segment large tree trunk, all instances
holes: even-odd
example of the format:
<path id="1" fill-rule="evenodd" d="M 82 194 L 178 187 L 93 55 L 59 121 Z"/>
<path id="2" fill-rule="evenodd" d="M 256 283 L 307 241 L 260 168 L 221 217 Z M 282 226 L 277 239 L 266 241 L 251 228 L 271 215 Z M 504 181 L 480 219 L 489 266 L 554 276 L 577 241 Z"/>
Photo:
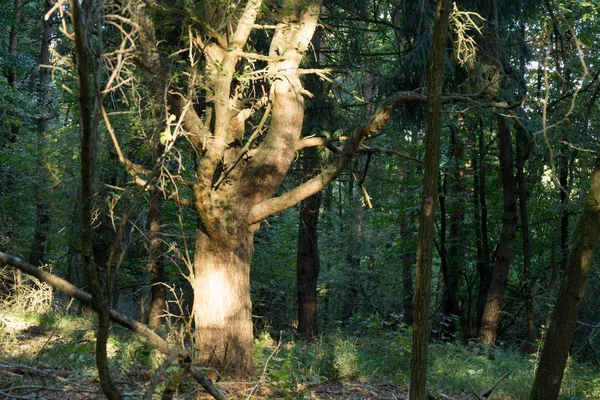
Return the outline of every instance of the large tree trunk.
<path id="1" fill-rule="evenodd" d="M 596 161 L 591 187 L 587 195 L 582 214 L 580 216 L 571 240 L 568 262 L 566 267 L 542 353 L 536 374 L 530 398 L 532 400 L 553 400 L 558 398 L 560 388 L 577 319 L 577 315 L 585 293 L 585 288 L 593 258 L 600 236 L 600 188 L 600 156 Z"/>
<path id="2" fill-rule="evenodd" d="M 442 121 L 441 115 L 442 103 L 441 97 L 444 77 L 443 64 L 450 9 L 450 0 L 437 0 L 436 5 L 436 11 L 431 53 L 427 78 L 428 97 L 427 102 L 427 122 L 425 144 L 425 155 L 421 210 L 420 212 L 414 304 L 414 316 L 412 342 L 411 367 L 411 376 L 409 392 L 409 400 L 424 400 L 426 396 L 427 366 L 427 356 L 429 332 L 429 307 L 431 291 L 431 275 L 435 214 L 439 168 Z"/>
<path id="3" fill-rule="evenodd" d="M 194 312 L 196 347 L 196 357 L 203 363 L 240 376 L 253 374 L 253 335 L 251 315 L 250 282 L 250 268 L 253 251 L 253 234 L 241 228 L 234 241 L 212 241 L 201 228 L 197 233 L 194 262 Z"/>
<path id="4" fill-rule="evenodd" d="M 496 342 L 505 290 L 508 282 L 513 251 L 517 220 L 516 188 L 513 170 L 513 159 L 511 133 L 509 124 L 505 117 L 498 116 L 498 135 L 500 164 L 503 195 L 503 204 L 502 229 L 497 252 L 495 264 L 493 269 L 484 307 L 479 335 L 482 343 L 488 346 L 493 346 Z"/>
<path id="5" fill-rule="evenodd" d="M 16 54 L 18 43 L 18 35 L 19 33 L 18 28 L 20 24 L 21 14 L 21 0 L 14 0 L 13 4 L 14 8 L 14 21 L 11 25 L 11 28 L 9 34 L 9 55 L 14 61 L 16 58 Z M 15 86 L 17 82 L 17 75 L 16 66 L 11 66 L 7 75 L 7 82 L 9 86 L 15 90 Z M 19 132 L 19 125 L 14 122 L 10 124 L 10 134 L 7 142 L 13 143 L 16 142 Z"/>

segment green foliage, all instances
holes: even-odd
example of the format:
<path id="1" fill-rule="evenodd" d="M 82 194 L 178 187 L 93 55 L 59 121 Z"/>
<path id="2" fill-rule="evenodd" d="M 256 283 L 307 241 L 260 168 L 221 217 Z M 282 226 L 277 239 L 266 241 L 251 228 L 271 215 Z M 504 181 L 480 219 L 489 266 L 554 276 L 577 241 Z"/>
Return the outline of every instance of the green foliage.
<path id="1" fill-rule="evenodd" d="M 390 334 L 385 337 L 361 339 L 338 332 L 324 336 L 314 342 L 309 343 L 292 341 L 279 343 L 272 339 L 268 334 L 264 333 L 255 341 L 255 352 L 258 368 L 265 370 L 270 380 L 289 388 L 298 385 L 316 384 L 325 380 L 344 381 L 366 380 L 383 381 L 390 381 L 406 376 L 410 360 L 410 337 L 405 334 Z"/>
<path id="2" fill-rule="evenodd" d="M 528 398 L 533 376 L 534 360 L 524 358 L 521 354 L 508 350 L 504 350 L 497 348 L 487 349 L 478 345 L 466 346 L 457 346 L 449 344 L 431 345 L 430 354 L 430 363 L 431 367 L 429 377 L 431 384 L 440 390 L 457 393 L 462 392 L 475 392 L 480 394 L 495 383 L 506 372 L 512 373 L 494 392 L 494 397 L 501 398 L 524 399 Z"/>

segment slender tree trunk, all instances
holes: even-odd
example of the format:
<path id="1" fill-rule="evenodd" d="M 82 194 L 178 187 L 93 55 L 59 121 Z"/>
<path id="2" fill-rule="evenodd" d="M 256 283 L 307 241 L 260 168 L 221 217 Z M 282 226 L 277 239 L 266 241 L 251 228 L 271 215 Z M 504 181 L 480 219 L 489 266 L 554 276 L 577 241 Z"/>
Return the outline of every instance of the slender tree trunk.
<path id="1" fill-rule="evenodd" d="M 45 261 L 45 253 L 50 225 L 50 204 L 47 197 L 47 177 L 48 173 L 44 163 L 44 153 L 46 134 L 48 130 L 49 114 L 49 92 L 50 70 L 42 65 L 50 65 L 50 48 L 52 33 L 52 27 L 51 22 L 44 19 L 42 31 L 42 40 L 39 61 L 40 68 L 37 83 L 33 77 L 31 80 L 31 91 L 37 90 L 38 94 L 38 106 L 39 116 L 37 120 L 38 145 L 37 154 L 38 161 L 37 166 L 37 170 L 38 180 L 36 190 L 36 222 L 33 241 L 31 247 L 29 259 L 29 263 L 35 266 L 41 266 Z M 47 0 L 45 3 L 44 13 L 46 13 L 53 5 Z"/>
<path id="2" fill-rule="evenodd" d="M 92 297 L 92 305 L 98 316 L 98 322 L 96 334 L 96 363 L 103 392 L 109 400 L 120 400 L 122 396 L 111 377 L 107 357 L 107 342 L 109 331 L 109 311 L 107 301 L 100 282 L 98 270 L 93 259 L 92 231 L 93 188 L 94 176 L 95 142 L 92 109 L 91 105 L 92 97 L 92 91 L 89 79 L 89 70 L 88 66 L 89 58 L 89 37 L 79 4 L 76 0 L 70 0 L 70 6 L 71 10 L 77 61 L 78 80 L 79 84 L 78 96 L 80 112 L 81 170 L 81 227 L 82 261 L 83 267 Z"/>
<path id="3" fill-rule="evenodd" d="M 535 342 L 536 338 L 533 306 L 532 289 L 531 258 L 529 219 L 527 205 L 528 198 L 524 170 L 525 163 L 528 157 L 528 145 L 527 132 L 518 129 L 516 141 L 517 165 L 516 181 L 517 181 L 519 201 L 519 213 L 521 224 L 521 233 L 523 257 L 524 290 L 527 319 L 527 341 L 523 347 L 524 351 L 529 354 L 535 351 Z"/>
<path id="4" fill-rule="evenodd" d="M 403 304 L 403 321 L 407 326 L 411 326 L 413 322 L 413 302 L 412 302 L 414 293 L 413 280 L 413 275 L 414 259 L 413 252 L 406 249 L 403 253 L 401 257 L 402 284 Z M 412 219 L 410 213 L 406 212 L 402 217 L 402 219 L 400 230 L 401 239 L 404 246 L 408 247 L 410 243 L 414 241 L 414 236 L 411 225 Z"/>
<path id="5" fill-rule="evenodd" d="M 322 197 L 321 191 L 301 201 L 300 205 L 297 250 L 297 316 L 298 320 L 297 331 L 304 340 L 314 340 L 318 332 L 318 298 L 317 287 L 320 270 L 319 239 L 317 227 L 319 220 Z M 314 96 L 312 100 L 307 103 L 306 111 L 311 117 L 305 125 L 303 135 L 308 136 L 319 133 L 321 129 L 332 130 L 328 118 L 331 111 L 328 104 L 328 95 L 322 80 L 313 74 L 304 78 L 306 87 Z M 313 177 L 317 174 L 322 163 L 321 150 L 313 148 L 306 148 L 303 153 L 304 157 L 302 165 L 304 170 L 303 176 L 305 181 Z M 317 28 L 311 41 L 316 59 L 311 63 L 313 67 L 319 68 L 321 63 L 322 29 Z M 321 16 L 326 12 L 326 8 L 322 7 Z"/>
<path id="6" fill-rule="evenodd" d="M 348 286 L 344 292 L 344 302 L 342 312 L 342 318 L 346 321 L 355 313 L 358 306 L 357 300 L 359 292 L 360 266 L 363 253 L 364 227 L 365 218 L 364 213 L 364 205 L 358 200 L 359 196 L 354 195 L 354 185 L 350 181 L 349 192 L 349 199 L 354 205 L 354 215 L 352 224 L 350 228 L 350 237 L 348 241 L 348 246 L 346 250 L 346 260 L 348 267 L 347 279 L 349 279 Z"/>
<path id="7" fill-rule="evenodd" d="M 320 192 L 302 201 L 300 205 L 299 226 L 297 254 L 297 288 L 298 310 L 298 332 L 303 339 L 310 340 L 315 339 L 318 331 L 317 319 L 318 315 L 317 304 L 317 285 L 320 267 L 320 263 L 317 226 L 319 218 L 319 213 L 321 201 L 321 194 Z"/>
<path id="8" fill-rule="evenodd" d="M 485 302 L 479 335 L 482 343 L 488 346 L 493 346 L 496 342 L 505 290 L 508 282 L 513 251 L 517 220 L 516 188 L 513 167 L 512 141 L 509 123 L 504 117 L 498 115 L 498 135 L 500 164 L 503 193 L 503 224 L 494 267 L 492 271 L 491 279 Z"/>
<path id="9" fill-rule="evenodd" d="M 429 307 L 431 291 L 431 269 L 432 265 L 435 213 L 439 172 L 440 148 L 442 121 L 441 113 L 442 105 L 441 97 L 444 78 L 443 65 L 450 9 L 450 0 L 437 0 L 432 45 L 427 77 L 427 122 L 425 144 L 425 155 L 422 200 L 419 223 L 419 230 L 417 254 L 416 281 L 414 300 L 414 314 L 411 361 L 411 378 L 409 392 L 409 400 L 424 400 L 426 396 L 427 366 L 427 356 L 429 332 Z"/>
<path id="10" fill-rule="evenodd" d="M 570 193 L 568 181 L 569 171 L 569 148 L 567 144 L 562 144 L 559 158 L 558 173 L 559 177 L 560 217 L 560 270 L 564 271 L 568 259 L 569 245 L 569 215 L 568 208 Z"/>
<path id="11" fill-rule="evenodd" d="M 553 400 L 558 398 L 560 388 L 577 319 L 577 315 L 584 296 L 586 283 L 600 235 L 600 188 L 600 156 L 596 161 L 591 187 L 586 197 L 582 213 L 579 218 L 571 240 L 568 262 L 564 274 L 537 371 L 535 377 L 530 400 Z"/>
<path id="12" fill-rule="evenodd" d="M 162 214 L 162 203 L 163 201 L 161 193 L 155 190 L 150 201 L 148 216 L 149 224 L 149 258 L 147 268 L 151 276 L 151 300 L 148 313 L 148 325 L 153 328 L 159 327 L 162 323 L 164 318 L 163 316 L 166 311 L 166 295 L 163 254 L 164 252 L 163 240 L 161 236 Z"/>
<path id="13" fill-rule="evenodd" d="M 465 203 L 464 169 L 463 164 L 464 146 L 458 133 L 453 130 L 451 134 L 451 157 L 449 173 L 450 185 L 448 185 L 448 194 L 447 203 L 449 226 L 446 262 L 442 264 L 442 271 L 444 286 L 443 307 L 444 315 L 440 329 L 440 336 L 445 340 L 454 341 L 457 328 L 457 322 L 463 319 L 463 314 L 458 301 L 458 295 L 461 285 L 461 273 L 463 268 L 464 248 L 461 236 L 463 223 L 465 215 L 464 209 Z"/>
<path id="14" fill-rule="evenodd" d="M 473 157 L 473 165 L 474 181 L 473 194 L 474 204 L 474 229 L 477 252 L 477 271 L 479 279 L 478 297 L 475 314 L 469 320 L 469 333 L 465 335 L 464 339 L 467 340 L 478 336 L 478 332 L 482 317 L 486 294 L 489 286 L 490 271 L 489 264 L 489 250 L 487 226 L 486 183 L 486 176 L 484 142 L 484 133 L 481 126 L 477 133 L 477 149 Z"/>

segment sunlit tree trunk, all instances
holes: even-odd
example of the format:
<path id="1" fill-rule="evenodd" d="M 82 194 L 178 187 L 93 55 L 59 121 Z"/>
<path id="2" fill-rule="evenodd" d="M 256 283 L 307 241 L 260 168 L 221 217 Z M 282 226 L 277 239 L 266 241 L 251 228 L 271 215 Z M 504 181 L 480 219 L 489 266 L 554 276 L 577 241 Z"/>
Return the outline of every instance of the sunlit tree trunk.
<path id="1" fill-rule="evenodd" d="M 409 392 L 409 400 L 424 400 L 426 396 L 427 366 L 427 356 L 429 332 L 429 307 L 431 291 L 431 275 L 435 214 L 439 168 L 442 121 L 441 111 L 442 107 L 442 101 L 441 97 L 444 79 L 443 66 L 450 9 L 450 0 L 437 0 L 432 45 L 427 77 L 427 120 L 425 144 L 425 155 L 421 210 L 420 212 L 414 304 L 414 314 L 411 361 L 411 376 Z"/>
<path id="2" fill-rule="evenodd" d="M 553 400 L 558 398 L 570 347 L 577 320 L 578 312 L 584 296 L 586 283 L 600 235 L 600 171 L 600 157 L 597 157 L 591 186 L 587 195 L 582 212 L 575 227 L 571 241 L 568 260 L 550 324 L 546 337 L 530 397 L 531 400 Z"/>
<path id="3" fill-rule="evenodd" d="M 250 266 L 253 250 L 253 233 L 262 219 L 273 210 L 265 201 L 273 196 L 286 174 L 293 160 L 303 124 L 304 110 L 303 90 L 297 69 L 316 27 L 319 4 L 304 5 L 300 2 L 291 2 L 284 7 L 283 22 L 274 33 L 269 52 L 272 62 L 267 66 L 269 73 L 280 78 L 273 80 L 269 95 L 271 104 L 270 125 L 261 143 L 254 151 L 252 157 L 230 170 L 226 180 L 217 185 L 214 178 L 222 171 L 219 165 L 233 165 L 241 150 L 238 144 L 243 137 L 245 120 L 250 114 L 238 110 L 230 104 L 231 86 L 235 66 L 239 56 L 236 52 L 213 48 L 216 66 L 209 66 L 207 73 L 214 73 L 215 86 L 213 107 L 214 121 L 213 140 L 207 148 L 198 166 L 194 188 L 194 205 L 199 214 L 201 223 L 196 242 L 193 283 L 194 299 L 194 315 L 197 357 L 206 364 L 229 370 L 236 375 L 246 375 L 253 372 L 251 303 L 250 296 Z M 261 5 L 261 1 L 249 1 L 239 22 L 232 47 L 241 46 L 247 40 Z M 291 204 L 287 204 L 286 208 L 314 193 L 309 193 Z"/>
<path id="4" fill-rule="evenodd" d="M 194 319 L 196 331 L 196 355 L 201 362 L 236 375 L 250 374 L 254 371 L 252 351 L 253 337 L 251 314 L 250 285 L 250 267 L 253 251 L 253 234 L 242 228 L 236 237 L 227 242 L 211 240 L 203 230 L 199 230 L 196 240 L 196 251 L 194 261 Z"/>

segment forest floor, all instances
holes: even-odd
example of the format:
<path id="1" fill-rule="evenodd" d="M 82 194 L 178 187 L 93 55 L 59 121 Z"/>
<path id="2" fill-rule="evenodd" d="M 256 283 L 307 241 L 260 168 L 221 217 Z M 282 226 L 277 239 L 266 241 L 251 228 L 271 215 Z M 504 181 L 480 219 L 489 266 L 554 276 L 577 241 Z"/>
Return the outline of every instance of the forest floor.
<path id="1" fill-rule="evenodd" d="M 361 342 L 356 339 L 324 339 L 320 345 L 302 345 L 274 340 L 265 334 L 257 339 L 255 349 L 258 377 L 251 381 L 230 381 L 212 375 L 220 390 L 231 399 L 407 399 L 407 351 L 401 351 L 408 341 L 403 339 L 385 344 L 378 353 L 369 348 L 377 339 Z M 63 400 L 102 399 L 94 361 L 94 334 L 90 320 L 83 318 L 37 314 L 0 313 L 0 399 L 59 399 Z M 514 360 L 502 361 L 497 353 L 490 365 L 498 365 L 495 371 L 485 361 L 489 356 L 469 359 L 467 354 L 454 350 L 444 354 L 446 346 L 432 352 L 433 363 L 430 368 L 431 399 L 456 400 L 470 399 L 494 382 L 502 369 L 527 367 L 528 363 L 516 365 Z M 144 397 L 148 384 L 162 357 L 127 332 L 118 328 L 107 344 L 114 377 L 126 399 L 139 399 Z M 517 377 L 496 392 L 492 399 L 527 399 L 530 375 L 514 371 Z M 600 382 L 597 369 L 580 375 L 574 380 L 571 373 L 571 384 L 577 396 L 568 398 L 595 398 Z M 210 399 L 199 385 L 190 380 L 184 380 L 175 395 L 175 399 Z M 373 354 L 370 368 L 368 360 L 362 355 L 365 351 Z M 157 387 L 156 393 L 164 392 L 167 381 Z M 384 358 L 391 353 L 397 354 L 392 360 Z M 459 375 L 467 377 L 466 384 L 459 380 Z M 482 375 L 490 375 L 488 379 L 477 379 Z M 581 387 L 587 387 L 588 393 L 583 393 Z M 458 374 L 460 368 L 464 369 L 464 374 Z M 152 398 L 162 398 L 159 393 Z M 447 385 L 453 379 L 455 385 Z M 455 362 L 463 362 L 460 367 Z"/>

